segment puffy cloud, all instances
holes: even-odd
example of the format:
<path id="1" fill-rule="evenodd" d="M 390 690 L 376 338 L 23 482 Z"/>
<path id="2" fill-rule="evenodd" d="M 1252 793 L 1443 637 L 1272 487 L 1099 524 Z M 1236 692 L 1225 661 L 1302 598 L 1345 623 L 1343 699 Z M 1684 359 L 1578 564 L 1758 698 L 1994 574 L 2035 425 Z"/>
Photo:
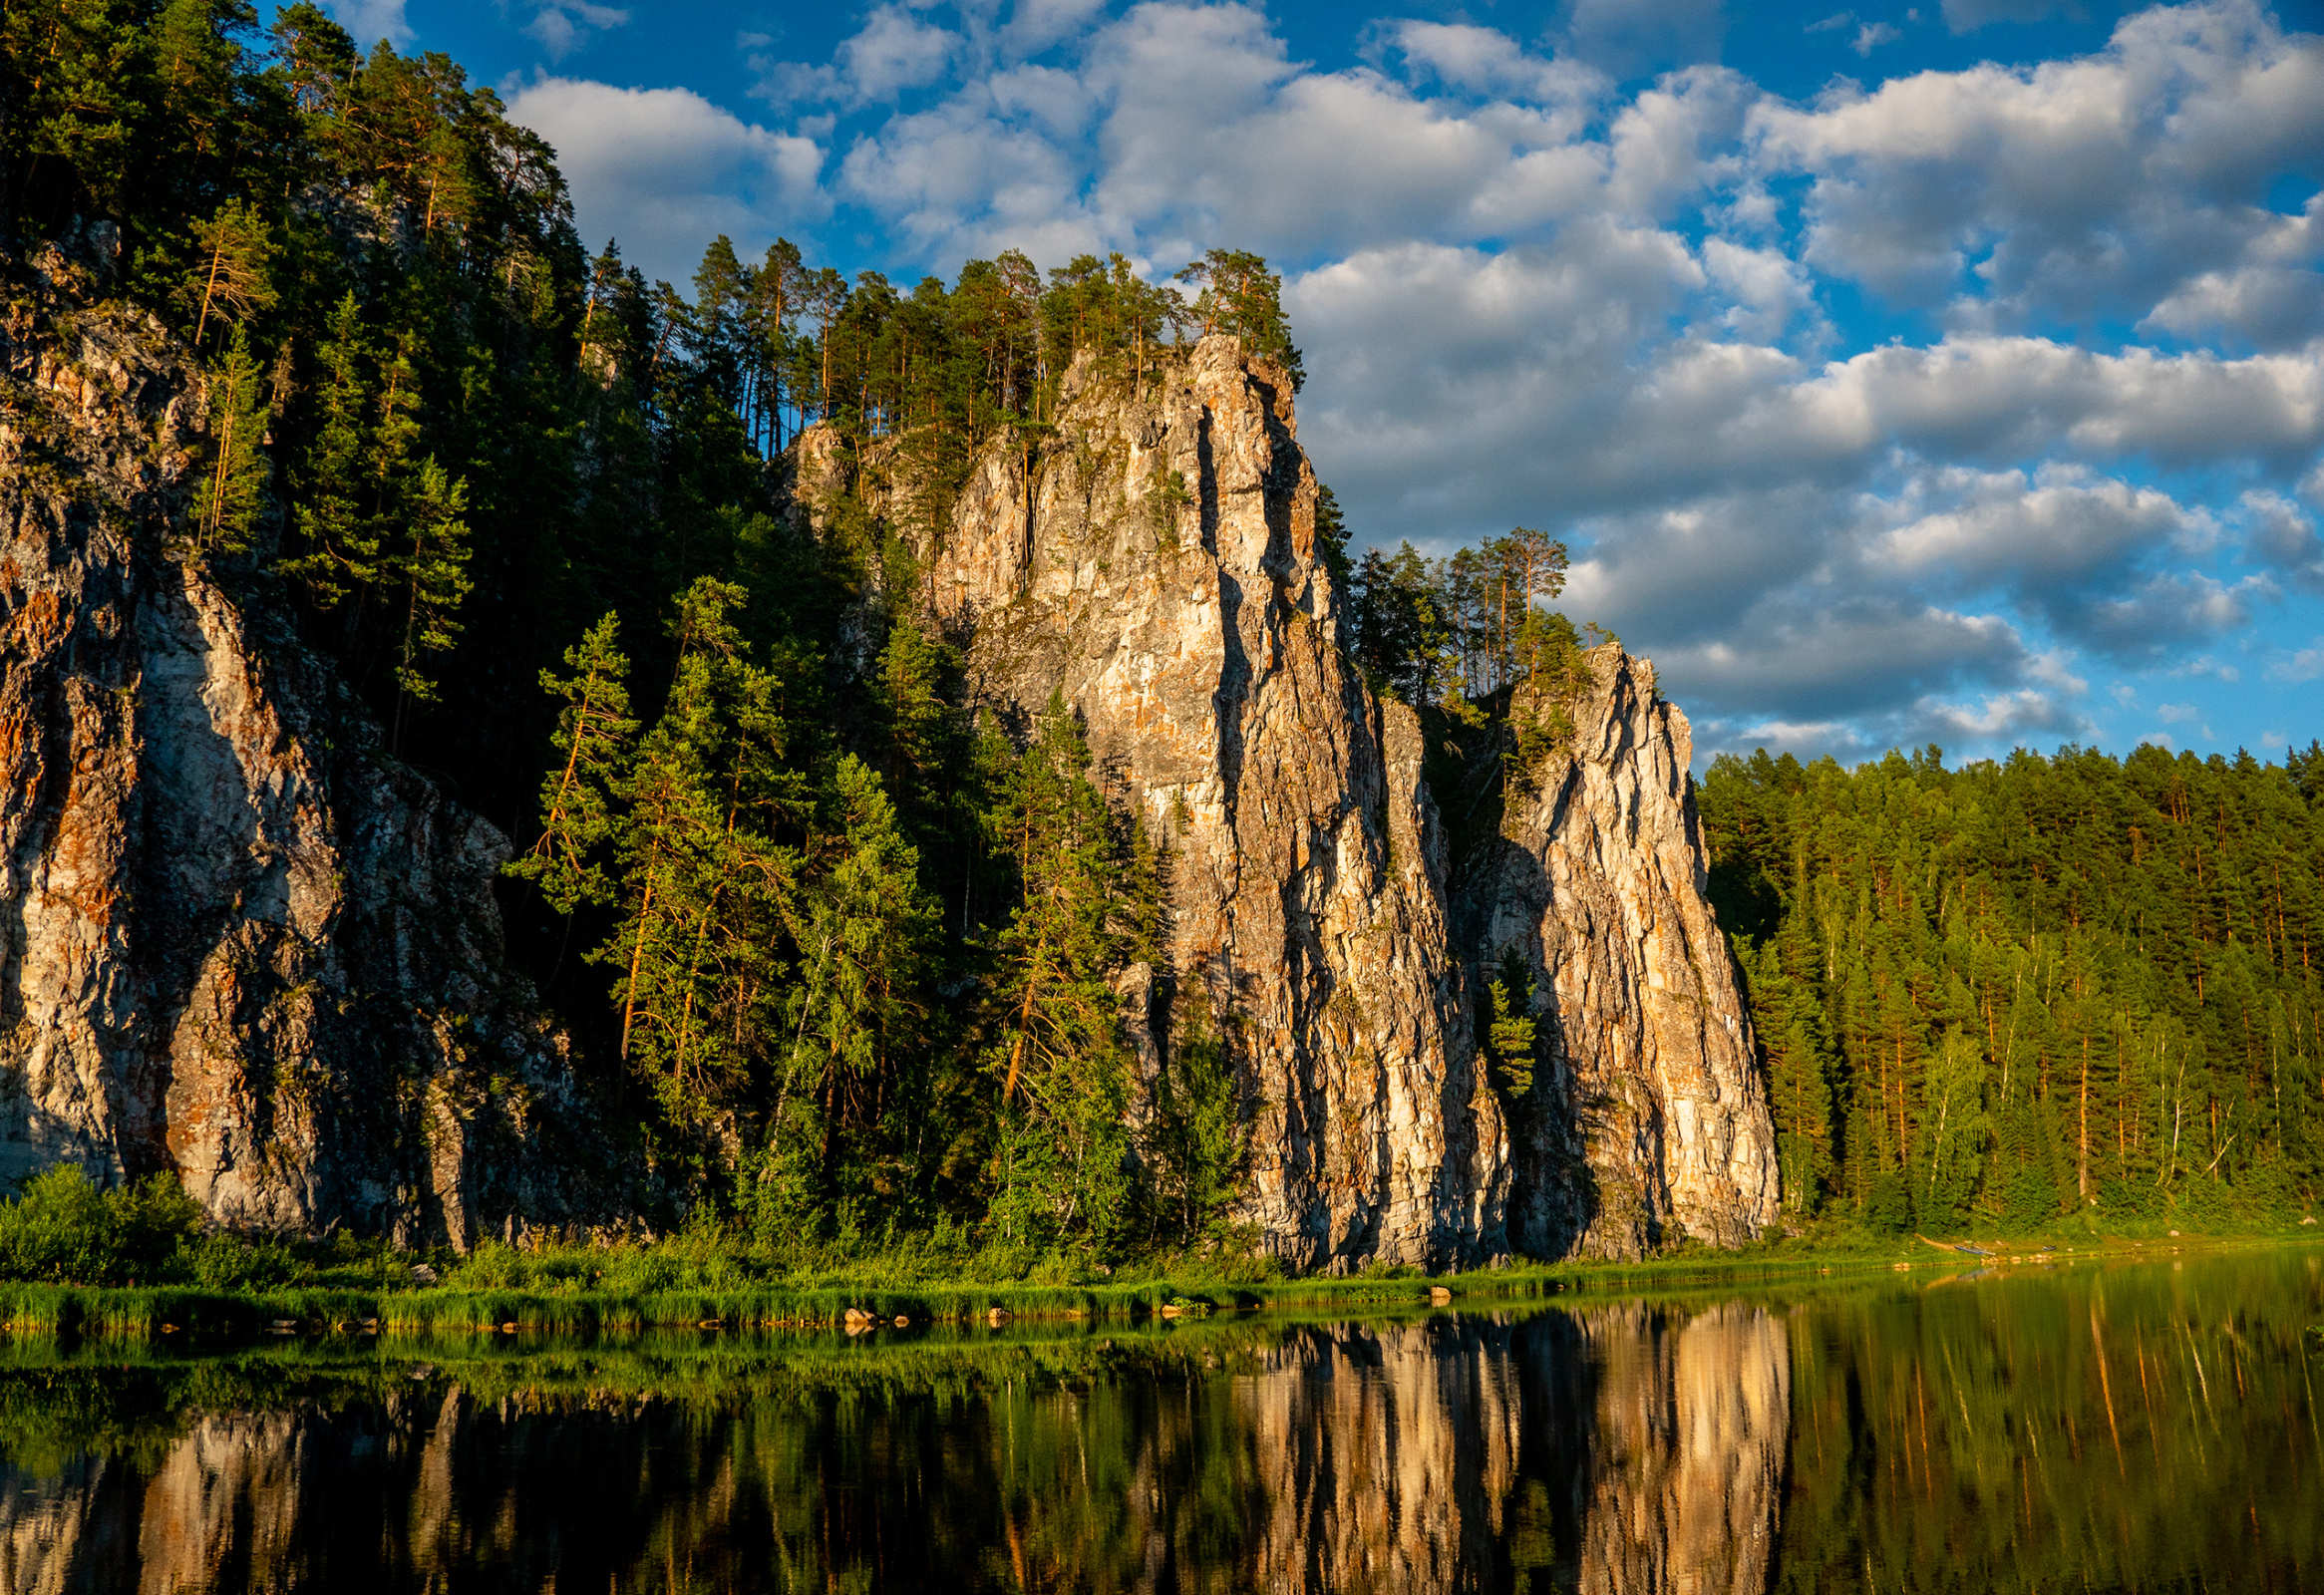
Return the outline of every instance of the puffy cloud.
<path id="1" fill-rule="evenodd" d="M 1901 301 L 1949 309 L 1959 325 L 2020 326 L 2039 316 L 2146 315 L 2203 273 L 2227 270 L 2277 222 L 2262 202 L 2268 181 L 2286 171 L 2324 177 L 2324 42 L 2284 34 L 2253 0 L 2218 0 L 2215 4 L 2154 9 L 2123 21 L 2103 53 L 2019 70 L 1988 64 L 1960 73 L 1924 72 L 1809 109 L 1764 100 L 1752 114 L 1759 159 L 1811 177 L 1809 260 Z"/>
<path id="2" fill-rule="evenodd" d="M 2227 334 L 2261 348 L 2294 348 L 2309 343 L 2324 326 L 2324 192 L 2311 196 L 2300 215 L 2275 217 L 2244 238 L 2240 257 L 2233 264 L 2188 277 L 2160 301 L 2140 324 L 2140 331 L 2172 333 L 2189 339 Z"/>
<path id="3" fill-rule="evenodd" d="M 2324 677 L 2324 636 L 2320 636 L 2309 646 L 2300 649 L 2271 665 L 2268 673 L 2272 680 L 2287 683 L 2304 683 Z"/>
<path id="4" fill-rule="evenodd" d="M 904 236 L 924 247 L 987 255 L 1014 246 L 1053 260 L 1106 247 L 1102 229 L 1081 201 L 1079 168 L 1058 147 L 1056 135 L 1073 130 L 1090 114 L 1090 101 L 1072 75 L 1029 65 L 998 76 L 976 92 L 889 124 L 879 137 L 858 143 L 841 164 L 841 177 L 852 195 L 877 205 Z"/>
<path id="5" fill-rule="evenodd" d="M 2000 581 L 2068 581 L 2078 584 L 2123 569 L 2129 562 L 2177 536 L 2186 526 L 2189 514 L 2165 492 L 2119 481 L 2029 483 L 2024 472 L 1976 473 L 1955 469 L 1939 473 L 1933 485 L 1955 501 L 1893 529 L 1878 541 L 1879 556 L 1914 574 L 1935 572 L 1972 591 Z"/>
<path id="6" fill-rule="evenodd" d="M 1602 74 L 1582 63 L 1563 57 L 1544 58 L 1527 53 L 1513 39 L 1494 29 L 1473 25 L 1404 21 L 1393 24 L 1389 35 L 1417 82 L 1433 79 L 1450 89 L 1552 106 L 1586 105 L 1604 96 L 1611 88 Z"/>
<path id="7" fill-rule="evenodd" d="M 584 42 L 589 33 L 625 25 L 631 19 L 628 11 L 590 3 L 586 0 L 557 0 L 539 6 L 525 31 L 541 43 L 552 61 L 559 59 Z"/>
<path id="8" fill-rule="evenodd" d="M 838 46 L 838 61 L 848 83 L 863 98 L 875 101 L 890 100 L 902 89 L 926 86 L 939 80 L 959 40 L 950 31 L 922 22 L 899 6 L 883 6 L 874 11 L 862 30 Z"/>
<path id="9" fill-rule="evenodd" d="M 2254 490 L 2244 493 L 2241 504 L 2252 524 L 2245 551 L 2248 557 L 2282 575 L 2293 587 L 2312 595 L 2324 595 L 2324 537 L 2319 536 L 2313 517 L 2291 499 L 2272 491 Z"/>
<path id="10" fill-rule="evenodd" d="M 723 232 L 747 251 L 828 208 L 817 184 L 824 154 L 814 141 L 745 123 L 691 91 L 680 89 L 633 90 L 545 75 L 519 87 L 509 100 L 508 117 L 542 136 L 554 149 L 593 248 L 605 235 L 620 239 L 627 259 L 651 275 L 682 282 L 690 278 L 706 241 Z"/>
<path id="11" fill-rule="evenodd" d="M 332 16 L 355 40 L 359 48 L 367 52 L 372 45 L 383 38 L 400 48 L 409 46 L 414 34 L 406 18 L 407 0 L 325 0 L 326 7 Z"/>
<path id="12" fill-rule="evenodd" d="M 1383 236 L 1433 235 L 1449 228 L 1509 157 L 1509 137 L 1452 109 L 1429 104 L 1371 69 L 1315 75 L 1294 69 L 1260 11 L 1240 6 L 1192 8 L 1141 5 L 1105 34 L 1091 52 L 1095 82 L 1111 104 L 1098 135 L 1102 168 L 1094 187 L 1098 207 L 1136 227 L 1160 255 L 1189 255 L 1206 243 L 1228 240 L 1293 260 L 1342 251 Z"/>

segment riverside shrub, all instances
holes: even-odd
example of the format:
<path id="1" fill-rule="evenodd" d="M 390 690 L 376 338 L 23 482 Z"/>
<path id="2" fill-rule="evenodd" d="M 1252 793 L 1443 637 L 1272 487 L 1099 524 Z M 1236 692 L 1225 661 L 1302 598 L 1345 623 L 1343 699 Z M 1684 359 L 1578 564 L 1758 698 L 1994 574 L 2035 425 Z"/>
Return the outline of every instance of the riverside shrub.
<path id="1" fill-rule="evenodd" d="M 98 1190 L 78 1165 L 62 1165 L 27 1179 L 17 1200 L 0 1204 L 0 1279 L 108 1286 L 183 1273 L 182 1249 L 198 1235 L 201 1212 L 173 1178 L 162 1173 L 114 1190 Z"/>

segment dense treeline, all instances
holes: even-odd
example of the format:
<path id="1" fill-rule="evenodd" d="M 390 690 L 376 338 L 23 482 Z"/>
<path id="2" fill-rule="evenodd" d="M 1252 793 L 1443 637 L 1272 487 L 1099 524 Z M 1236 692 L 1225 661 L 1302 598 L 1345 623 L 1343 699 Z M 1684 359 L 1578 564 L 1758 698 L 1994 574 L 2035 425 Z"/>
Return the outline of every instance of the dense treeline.
<path id="1" fill-rule="evenodd" d="M 1721 758 L 1700 791 L 1716 901 L 1746 971 L 1779 1127 L 1786 1207 L 1800 1215 L 1837 1204 L 1884 1228 L 2031 1227 L 2080 1209 L 2115 1218 L 2213 1220 L 2312 1204 L 2324 1162 L 2324 747 L 2275 765 L 2142 748 L 2125 760 L 2073 748 L 1946 771 L 1936 748 L 1844 771 L 1831 761 Z"/>
<path id="2" fill-rule="evenodd" d="M 773 1232 L 961 1223 L 1010 1245 L 1118 1251 L 1208 1234 L 1238 1178 L 1237 1103 L 1210 1017 L 1182 1003 L 1168 1066 L 1133 1134 L 1115 982 L 1157 951 L 1163 856 L 1096 788 L 1079 728 L 1059 703 L 1007 735 L 964 712 L 957 652 L 914 611 L 911 534 L 937 523 L 976 451 L 1005 434 L 1036 448 L 1077 359 L 1128 385 L 1155 382 L 1186 339 L 1224 331 L 1300 382 L 1275 276 L 1256 255 L 1220 249 L 1157 284 L 1117 256 L 1041 272 L 1016 252 L 905 289 L 870 271 L 847 280 L 781 241 L 755 264 L 715 241 L 687 296 L 579 243 L 552 153 L 444 56 L 365 53 L 314 4 L 286 6 L 265 29 L 247 0 L 27 0 L 0 23 L 0 221 L 15 252 L 52 238 L 180 335 L 206 369 L 207 421 L 178 548 L 247 602 L 286 610 L 379 714 L 387 754 L 428 772 L 518 839 L 506 904 L 513 948 L 567 1026 L 611 1119 L 634 1126 L 665 1190 L 719 1196 Z M 845 489 L 806 526 L 784 496 L 781 457 L 812 426 Z"/>
<path id="3" fill-rule="evenodd" d="M 1041 272 L 1015 252 L 903 288 L 870 271 L 848 279 L 781 241 L 754 263 L 715 241 L 686 296 L 579 242 L 552 153 L 444 56 L 364 52 L 314 4 L 289 5 L 265 29 L 247 0 L 24 0 L 0 16 L 0 229 L 15 254 L 53 238 L 179 335 L 207 371 L 205 429 L 176 549 L 248 602 L 288 614 L 377 712 L 388 755 L 425 771 L 517 839 L 505 906 L 514 954 L 575 1038 L 588 1080 L 675 1193 L 711 1193 L 774 1232 L 957 1224 L 1015 1245 L 1118 1251 L 1208 1234 L 1239 1180 L 1239 1103 L 1216 1016 L 1181 1000 L 1150 1112 L 1127 1115 L 1131 1063 L 1113 992 L 1126 969 L 1161 954 L 1168 852 L 1104 797 L 1077 725 L 1061 703 L 1006 729 L 967 711 L 958 649 L 915 608 L 915 558 L 981 449 L 1040 447 L 1076 360 L 1131 388 L 1161 380 L 1188 337 L 1231 332 L 1297 385 L 1301 365 L 1265 261 L 1223 249 L 1155 284 L 1118 256 Z M 1806 1212 L 1838 1200 L 1890 1222 L 2054 1212 L 2085 1194 L 2121 1211 L 2304 1190 L 2316 1167 L 2313 773 L 2189 765 L 2145 752 L 2120 768 L 2091 755 L 1950 774 L 1897 760 L 1870 772 L 1723 765 L 1705 789 L 1728 923 L 1739 928 L 1777 1091 L 1790 1202 Z M 1407 547 L 1354 561 L 1327 491 L 1319 539 L 1346 592 L 1341 641 L 1372 683 L 1422 712 L 1432 783 L 1461 852 L 1496 827 L 1501 791 L 1557 745 L 1583 639 L 1545 604 L 1563 586 L 1563 545 L 1524 528 L 1436 560 Z M 1504 1091 L 1522 1094 L 1535 1041 L 1527 992 L 1481 991 L 1479 1023 Z M 783 458 L 810 429 L 841 489 L 809 527 L 785 494 Z"/>

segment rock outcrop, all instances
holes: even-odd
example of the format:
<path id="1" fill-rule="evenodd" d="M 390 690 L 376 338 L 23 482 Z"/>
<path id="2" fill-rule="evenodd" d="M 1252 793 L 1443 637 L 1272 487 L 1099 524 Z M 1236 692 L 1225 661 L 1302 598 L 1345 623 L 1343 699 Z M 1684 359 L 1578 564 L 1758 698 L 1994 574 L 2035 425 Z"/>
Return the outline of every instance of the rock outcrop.
<path id="1" fill-rule="evenodd" d="M 1572 715 L 1578 730 L 1562 771 L 1544 771 L 1537 803 L 1515 802 L 1484 868 L 1458 868 L 1424 779 L 1422 726 L 1412 709 L 1374 696 L 1339 648 L 1345 601 L 1316 542 L 1316 478 L 1298 444 L 1288 379 L 1216 336 L 1138 384 L 1080 363 L 1067 378 L 1055 436 L 1037 446 L 997 446 L 980 460 L 940 543 L 922 547 L 930 606 L 970 647 L 972 692 L 1020 730 L 1058 693 L 1082 720 L 1108 784 L 1169 849 L 1170 966 L 1152 987 L 1162 995 L 1201 982 L 1241 1064 L 1256 1181 L 1242 1214 L 1295 1269 L 1391 1262 L 1467 1267 L 1506 1252 L 1635 1254 L 1675 1230 L 1724 1243 L 1754 1237 L 1776 1214 L 1772 1133 L 1732 965 L 1704 897 L 1704 855 L 1689 794 L 1686 721 L 1653 693 L 1651 669 L 1609 649 Z M 1510 1114 L 1488 1086 L 1474 1039 L 1475 965 L 1513 942 L 1521 945 L 1556 1002 L 1546 1082 Z M 807 447 L 810 484 L 833 469 Z"/>
<path id="2" fill-rule="evenodd" d="M 1053 432 L 1000 440 L 977 461 L 939 535 L 921 534 L 922 603 L 967 646 L 972 697 L 1021 735 L 1059 694 L 1085 725 L 1104 786 L 1166 850 L 1167 958 L 1122 982 L 1141 1065 L 1151 1075 L 1188 1012 L 1214 1015 L 1237 1067 L 1252 1154 L 1243 1217 L 1293 1270 L 1480 1265 L 1511 1252 L 1635 1254 L 1677 1231 L 1728 1244 L 1774 1219 L 1773 1141 L 1740 992 L 1704 893 L 1684 717 L 1656 697 L 1650 668 L 1609 649 L 1570 714 L 1576 734 L 1483 851 L 1457 860 L 1425 778 L 1421 717 L 1373 693 L 1340 648 L 1345 601 L 1317 535 L 1318 482 L 1298 444 L 1287 375 L 1215 336 L 1132 378 L 1083 360 L 1067 377 Z M 585 1117 L 562 1047 L 504 961 L 491 883 L 506 843 L 420 773 L 383 754 L 376 725 L 326 665 L 181 541 L 203 396 L 157 323 L 57 285 L 70 268 L 51 250 L 0 331 L 0 1180 L 69 1159 L 108 1179 L 169 1169 L 223 1223 L 314 1231 L 338 1222 L 419 1241 L 596 1216 L 570 1137 Z M 1550 1024 L 1539 1084 L 1510 1102 L 1493 1091 L 1475 1039 L 1480 974 L 1511 948 L 1534 972 Z M 814 428 L 785 465 L 803 522 L 849 467 Z"/>
<path id="3" fill-rule="evenodd" d="M 1692 738 L 1684 713 L 1657 695 L 1652 667 L 1609 644 L 1588 655 L 1590 685 L 1562 706 L 1574 727 L 1569 744 L 1531 773 L 1530 789 L 1508 793 L 1501 831 L 1475 871 L 1463 929 L 1481 968 L 1497 971 L 1510 948 L 1533 978 L 1536 1006 L 1545 1016 L 1544 1076 L 1517 1118 L 1509 1231 L 1516 1249 L 1534 1256 L 1636 1256 L 1675 1231 L 1726 1246 L 1751 1241 L 1778 1217 L 1773 1123 L 1753 1049 L 1748 1008 L 1707 898 L 1706 858 L 1688 773 Z"/>
<path id="4" fill-rule="evenodd" d="M 1501 1114 L 1478 1067 L 1460 965 L 1449 944 L 1445 838 L 1422 782 L 1420 725 L 1410 709 L 1376 700 L 1337 647 L 1341 599 L 1315 544 L 1316 478 L 1295 441 L 1289 380 L 1224 338 L 1207 339 L 1139 392 L 1082 364 L 1068 378 L 1057 438 L 1032 452 L 988 452 L 959 499 L 946 543 L 923 551 L 938 616 L 970 640 L 971 691 L 1020 727 L 1058 692 L 1082 718 L 1104 779 L 1169 850 L 1170 983 L 1202 982 L 1241 1063 L 1253 1140 L 1253 1184 L 1245 1214 L 1295 1270 L 1387 1261 L 1463 1267 L 1502 1251 L 1509 1148 Z"/>
<path id="5" fill-rule="evenodd" d="M 585 1199 L 575 1163 L 541 1138 L 578 1119 L 562 1042 L 536 1017 L 526 985 L 505 972 L 491 883 L 506 843 L 418 773 L 383 755 L 376 725 L 324 664 L 229 595 L 182 539 L 189 460 L 204 416 L 199 380 L 151 318 L 101 305 L 52 249 L 14 289 L 0 355 L 0 1179 L 71 1160 L 105 1180 L 172 1170 L 215 1219 L 233 1225 L 318 1231 L 336 1222 L 426 1243 L 570 1216 Z"/>

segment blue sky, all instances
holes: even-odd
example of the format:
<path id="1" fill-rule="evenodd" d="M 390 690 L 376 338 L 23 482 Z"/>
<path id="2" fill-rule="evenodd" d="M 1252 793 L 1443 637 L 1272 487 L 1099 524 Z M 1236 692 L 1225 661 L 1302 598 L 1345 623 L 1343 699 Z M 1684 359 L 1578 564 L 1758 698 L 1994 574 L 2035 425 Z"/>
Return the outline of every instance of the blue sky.
<path id="1" fill-rule="evenodd" d="M 1566 607 L 1649 655 L 1696 725 L 1699 756 L 1760 746 L 1853 757 L 1934 740 L 1961 757 L 2064 742 L 2273 754 L 2324 733 L 2324 3 L 2156 7 L 1987 0 L 1801 8 L 1698 0 L 1343 6 L 1045 0 L 658 7 L 563 0 L 334 0 L 359 35 L 453 54 L 559 150 L 585 237 L 681 284 L 717 232 L 753 253 L 785 234 L 820 261 L 911 280 L 1014 245 L 1043 264 L 1118 249 L 1160 275 L 1215 244 L 1258 249 L 1278 266 L 1311 378 L 1298 404 L 1301 437 L 1362 540 L 1442 550 L 1518 523 L 1566 536 L 1576 559 Z"/>

